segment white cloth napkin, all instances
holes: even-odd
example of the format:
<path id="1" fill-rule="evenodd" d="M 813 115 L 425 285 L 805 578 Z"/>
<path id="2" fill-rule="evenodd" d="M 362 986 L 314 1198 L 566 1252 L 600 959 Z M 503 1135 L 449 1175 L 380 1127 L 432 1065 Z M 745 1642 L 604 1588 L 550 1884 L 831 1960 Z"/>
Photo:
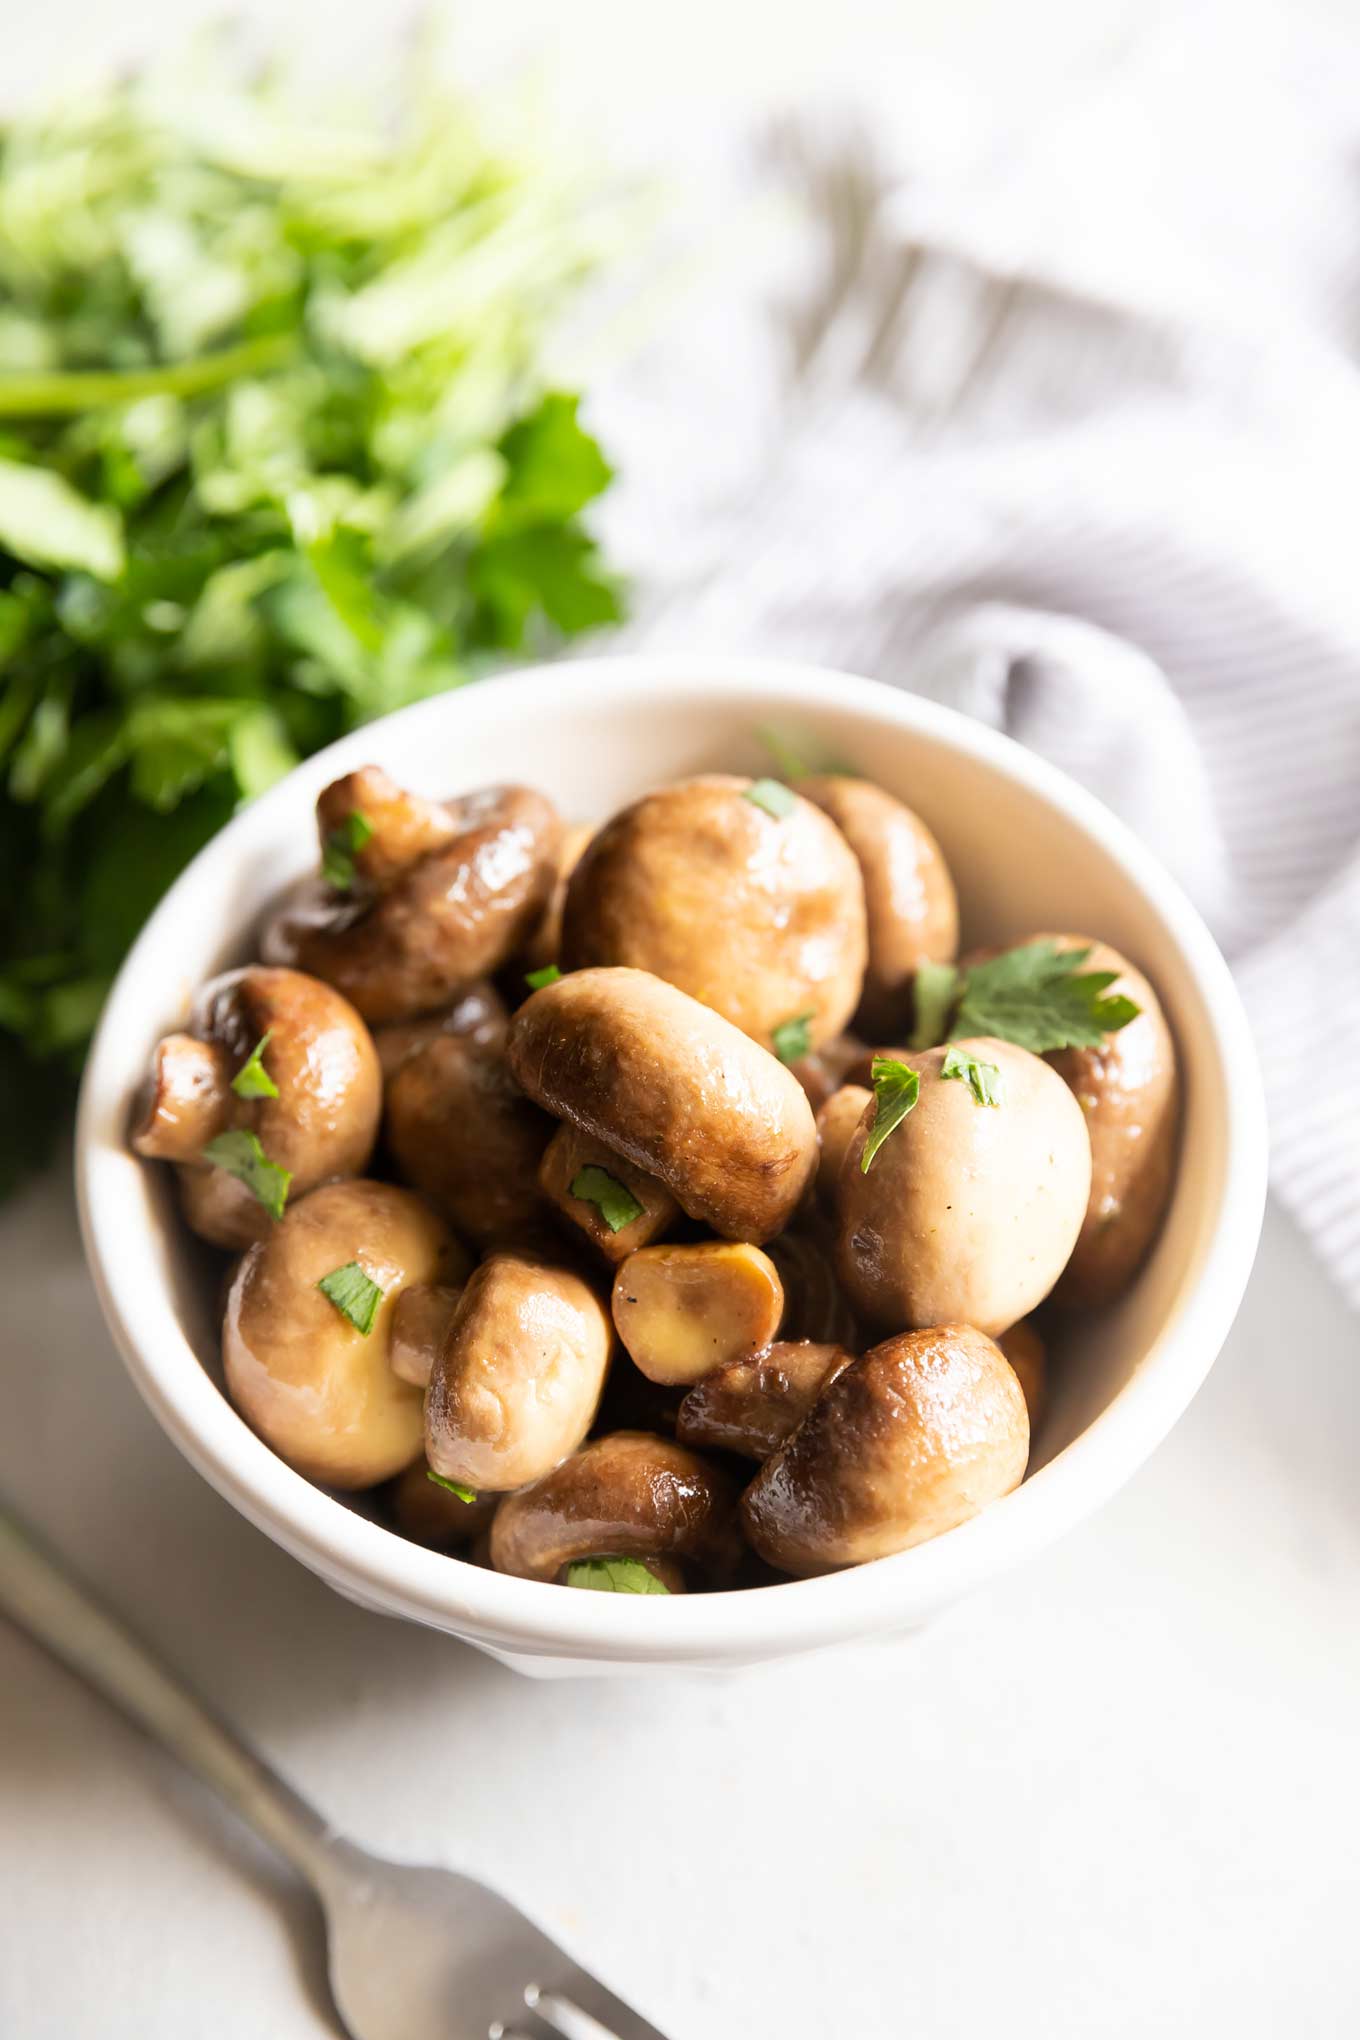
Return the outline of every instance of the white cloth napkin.
<path id="1" fill-rule="evenodd" d="M 634 637 L 653 646 L 755 649 L 824 658 L 951 702 L 1011 733 L 1084 781 L 1153 845 L 1199 903 L 1233 962 L 1256 1029 L 1272 1112 L 1274 1183 L 1353 1302 L 1360 1306 L 1360 184 L 1354 45 L 1341 58 L 1316 28 L 1212 5 L 1165 21 L 1090 89 L 966 164 L 936 162 L 909 100 L 896 117 L 792 118 L 759 156 L 761 174 L 804 202 L 793 230 L 765 222 L 746 241 L 631 372 L 605 388 L 601 410 L 624 477 L 609 535 L 633 566 L 641 596 Z M 750 193 L 756 153 L 733 148 L 731 189 Z"/>

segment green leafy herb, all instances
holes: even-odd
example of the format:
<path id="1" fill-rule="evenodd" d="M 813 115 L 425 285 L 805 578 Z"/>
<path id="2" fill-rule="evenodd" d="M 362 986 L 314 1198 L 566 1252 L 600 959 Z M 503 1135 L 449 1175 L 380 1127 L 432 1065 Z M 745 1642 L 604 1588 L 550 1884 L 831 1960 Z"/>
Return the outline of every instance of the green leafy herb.
<path id="1" fill-rule="evenodd" d="M 336 1268 L 321 1278 L 316 1286 L 340 1314 L 366 1338 L 371 1332 L 384 1292 L 356 1260 Z"/>
<path id="2" fill-rule="evenodd" d="M 631 233 L 636 197 L 608 201 L 550 153 L 511 95 L 496 108 L 494 141 L 473 99 L 450 93 L 425 53 L 398 92 L 379 80 L 370 105 L 297 106 L 276 71 L 245 87 L 230 43 L 205 38 L 192 57 L 155 57 L 134 76 L 40 115 L 0 119 L 0 892 L 0 1091 L 26 1090 L 25 1115 L 0 1114 L 0 1185 L 43 1150 L 34 1117 L 61 1113 L 105 985 L 165 886 L 233 811 L 318 748 L 374 717 L 470 679 L 496 660 L 614 620 L 621 601 L 583 519 L 612 476 L 571 391 L 548 384 L 548 341 L 595 267 Z M 328 860 L 335 884 L 350 882 L 354 848 Z"/>
<path id="3" fill-rule="evenodd" d="M 810 1009 L 776 1025 L 771 1036 L 774 1052 L 780 1061 L 786 1064 L 793 1064 L 806 1057 L 810 1051 L 810 1025 L 815 1016 Z"/>
<path id="4" fill-rule="evenodd" d="M 907 1045 L 914 1051 L 921 1051 L 937 1045 L 947 1037 L 950 1011 L 958 989 L 959 973 L 953 964 L 926 961 L 918 965 L 914 979 L 914 1026 Z"/>
<path id="5" fill-rule="evenodd" d="M 533 990 L 541 989 L 559 980 L 563 974 L 557 965 L 551 964 L 526 974 L 525 982 Z"/>
<path id="6" fill-rule="evenodd" d="M 580 1169 L 570 1185 L 570 1195 L 597 1207 L 610 1232 L 616 1234 L 643 1214 L 643 1207 L 624 1184 L 603 1168 L 592 1164 Z"/>
<path id="7" fill-rule="evenodd" d="M 662 1581 L 641 1562 L 629 1559 L 590 1559 L 572 1562 L 566 1569 L 565 1583 L 570 1587 L 616 1593 L 663 1595 L 670 1592 Z"/>
<path id="8" fill-rule="evenodd" d="M 1107 996 L 1117 972 L 1082 970 L 1091 948 L 1062 949 L 1049 939 L 1018 946 L 968 970 L 950 1034 L 953 1039 L 990 1036 L 1005 1040 L 1039 1054 L 1067 1047 L 1095 1047 L 1138 1015 L 1139 1007 L 1123 995 Z"/>
<path id="9" fill-rule="evenodd" d="M 985 1106 L 999 1106 L 1002 1101 L 1001 1074 L 997 1065 L 977 1058 L 952 1045 L 947 1051 L 940 1068 L 941 1079 L 955 1079 L 968 1083 L 977 1104 Z"/>
<path id="10" fill-rule="evenodd" d="M 281 1220 L 293 1174 L 268 1158 L 257 1135 L 242 1129 L 219 1134 L 202 1149 L 202 1158 L 240 1180 L 274 1220 Z"/>
<path id="11" fill-rule="evenodd" d="M 919 1093 L 919 1076 L 916 1071 L 896 1059 L 878 1056 L 872 1060 L 871 1073 L 876 1102 L 874 1119 L 864 1142 L 861 1158 L 861 1172 L 867 1173 L 882 1144 L 916 1105 Z"/>
<path id="12" fill-rule="evenodd" d="M 341 825 L 327 836 L 322 848 L 321 869 L 326 882 L 336 891 L 352 890 L 356 875 L 355 857 L 372 838 L 374 831 L 372 825 L 360 810 L 352 810 Z"/>
<path id="13" fill-rule="evenodd" d="M 794 811 L 796 796 L 789 787 L 776 779 L 764 777 L 756 780 L 744 791 L 744 797 L 776 819 L 784 818 Z"/>
<path id="14" fill-rule="evenodd" d="M 252 1050 L 250 1056 L 231 1081 L 231 1088 L 237 1096 L 247 1099 L 264 1097 L 278 1098 L 280 1093 L 277 1085 L 264 1067 L 263 1054 L 271 1038 L 272 1030 L 266 1032 Z"/>
<path id="15" fill-rule="evenodd" d="M 468 1486 L 445 1478 L 431 1469 L 427 1469 L 427 1478 L 437 1486 L 452 1494 L 465 1504 L 473 1504 L 477 1499 L 476 1492 Z"/>

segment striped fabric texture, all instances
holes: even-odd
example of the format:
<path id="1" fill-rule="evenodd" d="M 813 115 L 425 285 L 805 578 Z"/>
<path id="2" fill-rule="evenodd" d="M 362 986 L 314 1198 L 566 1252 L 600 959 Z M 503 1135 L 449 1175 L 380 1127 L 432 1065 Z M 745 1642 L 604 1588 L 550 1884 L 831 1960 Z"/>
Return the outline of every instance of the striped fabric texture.
<path id="1" fill-rule="evenodd" d="M 1274 1185 L 1351 1301 L 1360 1307 L 1360 217 L 1360 108 L 1316 34 L 1253 39 L 1239 10 L 1190 9 L 1033 143 L 963 182 L 895 168 L 892 135 L 786 126 L 758 163 L 800 207 L 737 278 L 725 272 L 603 396 L 600 413 L 624 474 L 609 537 L 632 565 L 641 597 L 633 638 L 654 648 L 756 650 L 829 660 L 950 701 L 1012 734 L 1076 776 L 1133 825 L 1189 889 L 1232 960 L 1257 1033 L 1272 1115 Z M 1216 126 L 1198 78 L 1213 74 L 1229 114 Z"/>

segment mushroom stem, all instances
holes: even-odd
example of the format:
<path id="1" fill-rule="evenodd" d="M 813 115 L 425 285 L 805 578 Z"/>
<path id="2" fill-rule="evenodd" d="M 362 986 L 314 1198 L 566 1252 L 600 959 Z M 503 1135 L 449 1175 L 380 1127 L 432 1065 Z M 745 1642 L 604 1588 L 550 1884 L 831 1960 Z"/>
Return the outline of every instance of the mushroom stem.
<path id="1" fill-rule="evenodd" d="M 389 1362 L 396 1376 L 416 1387 L 427 1388 L 462 1292 L 461 1286 L 413 1284 L 404 1289 L 394 1306 L 389 1347 Z"/>
<path id="2" fill-rule="evenodd" d="M 230 1104 L 230 1063 L 222 1047 L 181 1032 L 166 1037 L 157 1046 L 150 1075 L 139 1099 L 131 1141 L 136 1151 L 144 1157 L 181 1162 L 197 1161 L 204 1146 L 226 1127 Z"/>
<path id="3" fill-rule="evenodd" d="M 359 813 L 371 833 L 354 855 L 355 867 L 367 885 L 379 889 L 430 851 L 444 847 L 458 831 L 446 804 L 430 802 L 399 787 L 381 767 L 366 766 L 329 784 L 317 800 L 317 822 L 322 845 L 343 829 L 352 815 Z"/>

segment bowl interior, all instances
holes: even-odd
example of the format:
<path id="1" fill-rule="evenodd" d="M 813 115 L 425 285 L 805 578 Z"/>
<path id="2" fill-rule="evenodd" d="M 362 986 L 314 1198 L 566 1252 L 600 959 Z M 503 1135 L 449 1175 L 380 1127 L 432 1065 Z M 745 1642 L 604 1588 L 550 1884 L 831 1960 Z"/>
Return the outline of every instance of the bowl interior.
<path id="1" fill-rule="evenodd" d="M 1091 801 L 1006 741 L 886 688 L 825 675 L 750 668 L 645 670 L 638 661 L 598 661 L 490 684 L 391 717 L 313 759 L 231 825 L 184 875 L 148 926 L 114 991 L 87 1076 L 81 1131 L 87 1235 L 106 1304 L 118 1329 L 113 1260 L 132 1257 L 143 1266 L 201 1367 L 218 1380 L 213 1263 L 177 1223 L 168 1171 L 141 1166 L 123 1147 L 127 1111 L 154 1039 L 182 1021 L 202 979 L 250 954 L 254 929 L 266 902 L 316 860 L 311 808 L 317 790 L 339 771 L 371 758 L 422 793 L 446 794 L 495 780 L 519 780 L 545 789 L 572 819 L 601 818 L 648 786 L 703 770 L 770 771 L 761 729 L 772 728 L 809 759 L 842 761 L 903 797 L 939 836 L 959 888 L 965 944 L 1015 939 L 1049 926 L 1099 934 L 1129 955 L 1157 984 L 1179 1044 L 1184 1076 L 1183 1166 L 1163 1235 L 1133 1290 L 1118 1307 L 1067 1331 L 1033 1469 L 1051 1468 L 1138 1377 L 1199 1277 L 1221 1214 L 1230 1163 L 1230 1117 L 1218 1026 L 1197 941 L 1220 971 L 1213 947 L 1168 880 L 1140 868 L 1138 846 Z M 250 1437 L 223 1399 L 212 1448 L 178 1436 L 219 1485 L 232 1430 Z M 144 1391 L 176 1364 L 163 1339 L 155 1352 L 128 1330 L 125 1311 L 122 1338 Z M 907 1572 L 931 1546 L 865 1570 Z M 768 1600 L 790 1590 L 769 1590 L 715 1599 Z M 1003 1517 L 1014 1497 L 979 1521 Z"/>

